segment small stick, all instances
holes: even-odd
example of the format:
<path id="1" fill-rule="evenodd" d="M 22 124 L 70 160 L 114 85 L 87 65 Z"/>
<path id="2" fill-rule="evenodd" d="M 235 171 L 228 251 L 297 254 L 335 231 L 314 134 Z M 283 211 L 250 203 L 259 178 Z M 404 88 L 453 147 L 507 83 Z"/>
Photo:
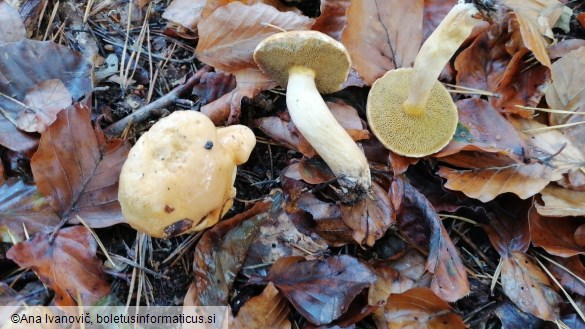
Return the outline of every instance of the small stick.
<path id="1" fill-rule="evenodd" d="M 205 66 L 199 70 L 184 83 L 176 87 L 168 93 L 160 98 L 146 105 L 120 120 L 103 129 L 105 133 L 111 136 L 116 136 L 123 132 L 127 125 L 131 123 L 140 123 L 146 120 L 151 114 L 160 109 L 170 105 L 177 101 L 180 97 L 182 95 L 191 90 L 200 81 L 201 77 L 204 73 L 210 72 L 211 67 Z"/>

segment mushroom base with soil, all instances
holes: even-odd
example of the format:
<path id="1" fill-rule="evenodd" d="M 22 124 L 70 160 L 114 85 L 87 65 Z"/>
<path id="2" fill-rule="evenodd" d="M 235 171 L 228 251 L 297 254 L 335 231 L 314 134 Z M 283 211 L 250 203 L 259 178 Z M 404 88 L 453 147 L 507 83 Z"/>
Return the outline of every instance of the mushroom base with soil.
<path id="1" fill-rule="evenodd" d="M 342 190 L 340 196 L 342 202 L 351 203 L 362 199 L 367 196 L 371 188 L 371 182 L 369 166 L 363 153 L 344 128 L 337 122 L 319 93 L 315 85 L 314 71 L 300 66 L 296 66 L 289 69 L 289 74 L 286 98 L 289 113 L 296 127 L 327 164 L 336 176 Z"/>

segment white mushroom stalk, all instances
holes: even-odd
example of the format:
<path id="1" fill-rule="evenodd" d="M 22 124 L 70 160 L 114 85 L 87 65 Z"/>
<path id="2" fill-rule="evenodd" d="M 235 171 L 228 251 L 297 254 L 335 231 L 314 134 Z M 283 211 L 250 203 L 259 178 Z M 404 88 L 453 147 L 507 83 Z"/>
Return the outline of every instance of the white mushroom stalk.
<path id="1" fill-rule="evenodd" d="M 364 154 L 342 126 L 335 119 L 316 88 L 314 77 L 314 71 L 300 66 L 295 66 L 289 70 L 286 98 L 287 107 L 292 120 L 296 127 L 327 164 L 336 176 L 340 185 L 344 190 L 344 196 L 352 195 L 352 191 L 359 190 L 357 194 L 365 195 L 371 189 L 371 179 L 369 166 Z"/>
<path id="2" fill-rule="evenodd" d="M 458 3 L 453 7 L 435 30 L 424 43 L 421 48 L 415 59 L 412 81 L 413 88 L 411 88 L 408 97 L 403 105 L 403 109 L 408 115 L 419 116 L 424 113 L 425 105 L 428 99 L 432 89 L 442 70 L 460 46 L 468 37 L 473 29 L 481 20 L 482 15 L 478 10 L 473 3 Z"/>
<path id="3" fill-rule="evenodd" d="M 371 181 L 369 165 L 362 151 L 345 130 L 335 119 L 319 93 L 330 93 L 340 90 L 342 83 L 346 80 L 351 63 L 348 53 L 341 43 L 320 32 L 314 31 L 293 31 L 274 34 L 261 42 L 255 49 L 254 58 L 261 70 L 287 88 L 287 105 L 292 121 L 308 142 L 324 160 L 337 178 L 341 189 L 340 198 L 342 202 L 349 203 L 361 200 L 369 194 L 371 187 Z"/>

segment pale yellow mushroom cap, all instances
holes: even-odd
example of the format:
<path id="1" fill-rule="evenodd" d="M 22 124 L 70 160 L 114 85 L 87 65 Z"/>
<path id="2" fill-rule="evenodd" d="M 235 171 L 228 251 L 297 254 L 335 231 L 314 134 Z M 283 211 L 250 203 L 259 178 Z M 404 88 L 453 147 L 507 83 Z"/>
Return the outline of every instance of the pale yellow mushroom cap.
<path id="1" fill-rule="evenodd" d="M 397 154 L 410 157 L 423 157 L 437 152 L 447 145 L 455 133 L 458 121 L 457 109 L 450 95 L 444 86 L 438 81 L 434 84 L 423 114 L 416 116 L 407 115 L 401 107 L 408 96 L 411 85 L 413 68 L 402 68 L 389 71 L 372 85 L 367 102 L 367 119 L 373 133 L 385 147 Z"/>
<path id="2" fill-rule="evenodd" d="M 121 171 L 118 196 L 126 222 L 134 228 L 155 237 L 168 237 L 200 230 L 213 225 L 230 209 L 236 191 L 233 185 L 236 174 L 236 166 L 247 161 L 256 141 L 253 133 L 248 127 L 237 125 L 217 129 L 206 115 L 193 111 L 177 111 L 157 122 L 148 132 L 142 135 L 130 151 Z"/>
<path id="3" fill-rule="evenodd" d="M 289 71 L 292 67 L 299 66 L 311 69 L 315 74 L 315 84 L 320 93 L 332 93 L 340 90 L 348 75 L 351 64 L 350 56 L 344 46 L 339 42 L 325 34 L 317 31 L 290 31 L 275 34 L 262 41 L 256 48 L 254 55 L 254 59 L 262 71 L 275 80 L 283 87 L 287 86 Z"/>

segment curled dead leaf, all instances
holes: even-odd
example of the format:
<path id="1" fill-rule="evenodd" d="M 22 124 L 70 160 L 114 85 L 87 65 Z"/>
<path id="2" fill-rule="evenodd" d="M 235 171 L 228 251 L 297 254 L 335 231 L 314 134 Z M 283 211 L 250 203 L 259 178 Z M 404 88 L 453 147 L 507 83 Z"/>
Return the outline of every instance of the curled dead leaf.
<path id="1" fill-rule="evenodd" d="M 110 287 L 105 279 L 100 260 L 96 256 L 97 244 L 89 230 L 82 226 L 73 226 L 59 230 L 55 235 L 44 232 L 37 234 L 32 238 L 14 245 L 7 253 L 7 257 L 11 259 L 24 268 L 31 268 L 48 287 L 55 291 L 54 303 L 59 306 L 93 305 L 109 293 Z"/>

